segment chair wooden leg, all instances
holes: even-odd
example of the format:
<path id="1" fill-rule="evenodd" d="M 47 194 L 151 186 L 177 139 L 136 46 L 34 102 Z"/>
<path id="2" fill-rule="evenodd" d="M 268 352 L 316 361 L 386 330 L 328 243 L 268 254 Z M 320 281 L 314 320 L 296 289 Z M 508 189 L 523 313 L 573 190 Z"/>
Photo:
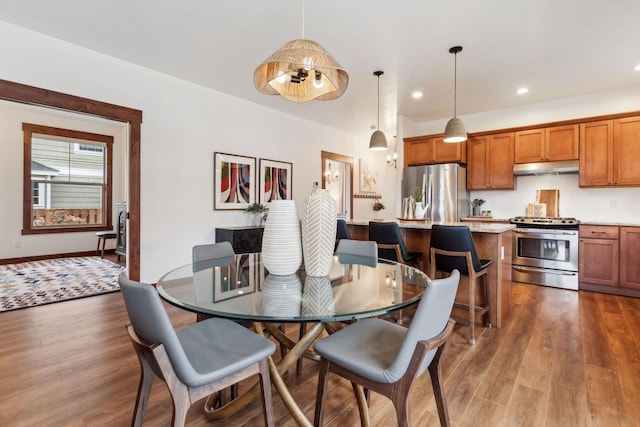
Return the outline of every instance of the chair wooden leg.
<path id="1" fill-rule="evenodd" d="M 431 379 L 436 404 L 441 426 L 446 427 L 450 427 L 450 422 L 446 403 L 444 390 L 442 386 L 439 361 L 445 345 L 444 343 L 443 345 L 439 347 L 432 361 L 428 367 Z"/>
<path id="2" fill-rule="evenodd" d="M 394 393 L 392 398 L 392 402 L 395 408 L 397 420 L 398 427 L 409 427 L 409 420 L 408 418 L 409 414 L 408 403 L 409 405 L 409 400 L 407 395 L 403 393 Z"/>
<path id="3" fill-rule="evenodd" d="M 316 404 L 314 422 L 314 427 L 319 427 L 323 425 L 324 419 L 324 408 L 326 393 L 326 388 L 328 377 L 329 361 L 325 359 L 321 359 L 319 369 L 318 386 L 316 400 Z"/>
<path id="4" fill-rule="evenodd" d="M 133 417 L 132 422 L 132 427 L 141 427 L 143 422 L 144 414 L 150 393 L 155 374 L 143 354 L 137 353 L 141 367 L 141 374 Z"/>
<path id="5" fill-rule="evenodd" d="M 274 427 L 274 419 L 271 386 L 269 367 L 269 363 L 268 359 L 263 359 L 259 364 L 261 387 L 263 413 L 266 427 Z"/>
<path id="6" fill-rule="evenodd" d="M 474 346 L 475 342 L 475 294 L 476 278 L 471 273 L 468 277 L 469 287 L 469 316 L 470 332 L 470 336 L 469 343 Z"/>

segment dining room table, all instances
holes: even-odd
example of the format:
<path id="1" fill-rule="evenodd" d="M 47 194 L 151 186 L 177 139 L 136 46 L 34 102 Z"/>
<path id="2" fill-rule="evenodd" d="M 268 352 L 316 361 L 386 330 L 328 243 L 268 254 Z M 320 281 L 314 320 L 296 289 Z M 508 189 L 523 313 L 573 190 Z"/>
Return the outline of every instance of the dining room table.
<path id="1" fill-rule="evenodd" d="M 271 356 L 269 361 L 271 380 L 291 415 L 300 426 L 311 426 L 312 422 L 300 408 L 282 377 L 302 357 L 319 360 L 313 351 L 313 343 L 325 333 L 332 333 L 342 328 L 349 322 L 368 317 L 392 315 L 396 322 L 403 322 L 403 310 L 419 301 L 430 279 L 426 274 L 417 268 L 392 261 L 349 255 L 334 255 L 328 276 L 307 276 L 303 263 L 295 274 L 287 275 L 273 275 L 264 267 L 260 253 L 249 253 L 184 265 L 169 271 L 158 280 L 156 285 L 159 295 L 170 304 L 203 316 L 215 316 L 242 322 L 251 322 L 255 332 L 261 335 L 268 334 L 280 343 L 286 350 L 277 362 Z M 259 395 L 258 383 L 221 407 L 215 407 L 209 399 L 203 410 L 209 420 L 221 419 L 235 414 Z M 363 424 L 368 425 L 367 404 L 362 387 L 354 387 Z M 304 333 L 297 339 L 288 337 L 280 326 L 287 323 L 305 324 Z"/>

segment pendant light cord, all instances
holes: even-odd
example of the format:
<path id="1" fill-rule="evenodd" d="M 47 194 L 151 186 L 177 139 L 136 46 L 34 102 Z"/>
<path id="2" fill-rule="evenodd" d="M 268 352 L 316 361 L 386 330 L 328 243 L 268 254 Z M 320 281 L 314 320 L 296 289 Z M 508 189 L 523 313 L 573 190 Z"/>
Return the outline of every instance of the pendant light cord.
<path id="1" fill-rule="evenodd" d="M 379 126 L 380 108 L 380 102 L 379 85 L 379 81 L 380 75 L 377 75 L 378 79 L 377 88 L 378 94 L 377 98 L 378 98 L 377 108 L 378 112 L 377 117 L 377 130 L 379 130 Z"/>
<path id="2" fill-rule="evenodd" d="M 304 39 L 305 27 L 305 2 L 306 1 L 302 0 L 302 37 L 300 38 Z"/>
<path id="3" fill-rule="evenodd" d="M 454 118 L 457 117 L 457 52 L 455 52 L 454 55 Z"/>

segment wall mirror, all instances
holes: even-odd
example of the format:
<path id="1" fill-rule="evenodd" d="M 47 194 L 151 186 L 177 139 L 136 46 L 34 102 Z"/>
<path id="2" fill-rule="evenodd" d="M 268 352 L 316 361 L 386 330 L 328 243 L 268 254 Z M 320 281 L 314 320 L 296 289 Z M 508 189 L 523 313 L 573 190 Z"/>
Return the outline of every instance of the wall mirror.
<path id="1" fill-rule="evenodd" d="M 336 202 L 336 208 L 338 213 L 344 213 L 347 219 L 352 219 L 353 203 L 353 159 L 352 157 L 325 151 L 322 151 L 322 171 L 323 175 L 322 184 L 322 189 L 328 189 Z"/>

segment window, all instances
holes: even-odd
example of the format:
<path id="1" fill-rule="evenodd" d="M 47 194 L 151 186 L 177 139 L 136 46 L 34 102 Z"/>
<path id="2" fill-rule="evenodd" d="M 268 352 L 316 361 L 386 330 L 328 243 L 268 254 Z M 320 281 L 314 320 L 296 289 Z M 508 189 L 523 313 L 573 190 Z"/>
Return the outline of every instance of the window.
<path id="1" fill-rule="evenodd" d="M 111 186 L 113 137 L 85 132 L 23 123 L 24 142 L 23 213 L 23 234 L 71 232 L 112 229 L 111 210 L 112 191 Z"/>

